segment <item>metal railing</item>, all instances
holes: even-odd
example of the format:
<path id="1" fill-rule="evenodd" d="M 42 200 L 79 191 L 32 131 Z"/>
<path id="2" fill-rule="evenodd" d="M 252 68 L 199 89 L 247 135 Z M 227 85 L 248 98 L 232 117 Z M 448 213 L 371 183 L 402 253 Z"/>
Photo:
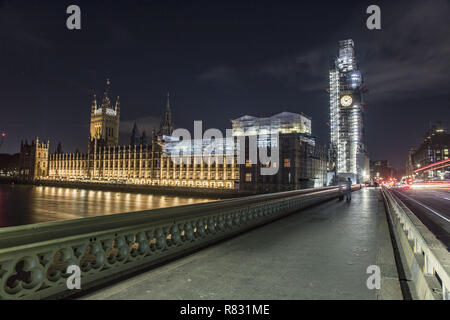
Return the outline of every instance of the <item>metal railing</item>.
<path id="1" fill-rule="evenodd" d="M 0 231 L 0 299 L 29 299 L 62 298 L 80 291 L 67 289 L 67 280 L 70 275 L 65 271 L 73 264 L 81 269 L 81 291 L 168 260 L 263 224 L 303 208 L 337 197 L 339 192 L 336 187 L 318 188 L 261 195 L 183 206 L 62 221 L 3 228 Z M 360 189 L 358 184 L 354 189 Z"/>
<path id="2" fill-rule="evenodd" d="M 450 253 L 445 247 L 422 223 L 403 203 L 402 201 L 386 188 L 381 188 L 386 202 L 391 219 L 394 225 L 394 233 L 397 227 L 396 240 L 401 248 L 406 261 L 402 261 L 407 268 L 412 281 L 416 297 L 420 299 L 439 299 L 450 300 Z"/>

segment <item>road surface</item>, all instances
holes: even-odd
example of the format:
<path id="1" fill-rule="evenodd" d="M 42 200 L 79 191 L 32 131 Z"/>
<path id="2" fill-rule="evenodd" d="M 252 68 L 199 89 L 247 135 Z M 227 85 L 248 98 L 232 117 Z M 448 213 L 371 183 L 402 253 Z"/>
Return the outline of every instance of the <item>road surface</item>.
<path id="1" fill-rule="evenodd" d="M 413 189 L 405 190 L 397 189 L 393 190 L 394 194 L 398 196 L 403 202 L 422 222 L 429 230 L 433 232 L 436 237 L 450 250 L 450 189 L 430 189 Z"/>

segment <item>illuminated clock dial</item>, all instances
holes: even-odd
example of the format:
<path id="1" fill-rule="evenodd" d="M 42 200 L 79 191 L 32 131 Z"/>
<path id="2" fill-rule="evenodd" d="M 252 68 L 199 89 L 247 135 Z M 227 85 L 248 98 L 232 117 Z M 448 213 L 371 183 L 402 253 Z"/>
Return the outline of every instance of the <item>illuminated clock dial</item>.
<path id="1" fill-rule="evenodd" d="M 349 95 L 343 95 L 340 100 L 341 105 L 345 107 L 347 107 L 351 105 L 353 101 L 352 97 Z"/>

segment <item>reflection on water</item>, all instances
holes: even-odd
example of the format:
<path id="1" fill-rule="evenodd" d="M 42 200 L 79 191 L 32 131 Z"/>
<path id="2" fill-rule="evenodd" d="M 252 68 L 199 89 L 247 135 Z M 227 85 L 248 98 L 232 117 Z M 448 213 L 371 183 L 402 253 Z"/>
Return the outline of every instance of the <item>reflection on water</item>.
<path id="1" fill-rule="evenodd" d="M 42 222 L 70 219 L 144 210 L 212 201 L 214 199 L 195 198 L 184 196 L 177 196 L 142 194 L 111 191 L 91 190 L 43 186 L 20 185 L 0 185 L 0 227 L 12 226 Z"/>

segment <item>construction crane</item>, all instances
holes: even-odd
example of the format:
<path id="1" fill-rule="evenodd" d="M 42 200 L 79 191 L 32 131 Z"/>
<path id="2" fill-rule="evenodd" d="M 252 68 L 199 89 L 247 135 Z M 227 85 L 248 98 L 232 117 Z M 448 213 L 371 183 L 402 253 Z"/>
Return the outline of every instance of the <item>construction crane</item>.
<path id="1" fill-rule="evenodd" d="M 0 136 L 0 150 L 1 148 L 3 143 L 6 136 L 6 133 L 4 132 L 2 132 Z"/>

